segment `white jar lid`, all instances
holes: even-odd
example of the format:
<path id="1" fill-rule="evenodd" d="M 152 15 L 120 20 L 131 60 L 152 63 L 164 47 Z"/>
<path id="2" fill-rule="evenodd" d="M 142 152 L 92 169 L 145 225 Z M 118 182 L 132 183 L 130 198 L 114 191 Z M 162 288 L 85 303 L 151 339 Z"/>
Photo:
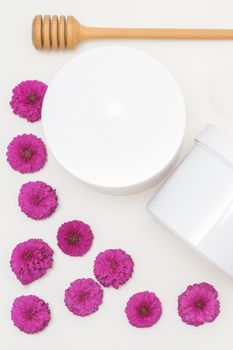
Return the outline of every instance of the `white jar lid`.
<path id="1" fill-rule="evenodd" d="M 233 136 L 221 129 L 213 125 L 207 125 L 195 139 L 195 145 L 155 195 L 148 205 L 148 209 L 155 217 L 159 221 L 171 231 L 193 248 L 209 259 L 231 276 L 233 278 L 233 164 Z"/>
<path id="2" fill-rule="evenodd" d="M 62 68 L 49 86 L 43 104 L 42 117 L 45 134 L 48 144 L 55 157 L 63 166 L 67 170 L 82 181 L 98 190 L 116 194 L 135 192 L 146 188 L 154 184 L 172 165 L 182 144 L 185 128 L 185 108 L 182 94 L 178 85 L 172 76 L 161 64 L 148 54 L 132 48 L 116 46 L 108 46 L 89 50 L 80 54 Z"/>
<path id="3" fill-rule="evenodd" d="M 219 158 L 219 160 L 227 164 L 228 166 L 233 167 L 233 139 L 232 135 L 227 132 L 226 131 L 215 126 L 210 124 L 208 124 L 199 134 L 195 139 L 195 142 Z"/>

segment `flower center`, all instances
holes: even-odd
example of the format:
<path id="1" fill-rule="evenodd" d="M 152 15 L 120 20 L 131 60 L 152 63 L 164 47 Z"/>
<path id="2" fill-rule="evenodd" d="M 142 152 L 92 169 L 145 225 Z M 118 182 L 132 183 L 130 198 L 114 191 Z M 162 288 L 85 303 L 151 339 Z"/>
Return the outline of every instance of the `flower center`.
<path id="1" fill-rule="evenodd" d="M 38 99 L 38 98 L 35 92 L 32 92 L 32 93 L 28 95 L 27 100 L 29 104 L 34 104 Z"/>
<path id="2" fill-rule="evenodd" d="M 87 292 L 82 292 L 80 295 L 79 299 L 81 299 L 79 300 L 83 302 L 86 301 L 88 299 L 89 295 L 89 293 Z"/>
<path id="3" fill-rule="evenodd" d="M 73 245 L 77 245 L 75 244 L 79 243 L 80 239 L 79 234 L 75 232 L 71 232 L 73 233 L 70 233 L 67 239 L 68 243 L 68 244 Z"/>
<path id="4" fill-rule="evenodd" d="M 31 159 L 32 155 L 32 150 L 28 148 L 24 148 L 26 149 L 23 149 L 22 154 L 22 158 L 27 161 Z"/>
<path id="5" fill-rule="evenodd" d="M 41 200 L 41 196 L 37 195 L 35 195 L 33 199 L 33 204 L 37 206 L 40 204 Z"/>
<path id="6" fill-rule="evenodd" d="M 195 307 L 198 309 L 202 310 L 205 304 L 203 301 L 204 300 L 197 300 L 195 303 Z"/>
<path id="7" fill-rule="evenodd" d="M 114 270 L 115 270 L 117 266 L 117 262 L 115 260 L 111 260 L 110 265 L 113 271 Z"/>
<path id="8" fill-rule="evenodd" d="M 146 305 L 144 305 L 140 307 L 139 310 L 139 314 L 142 316 L 147 316 L 148 315 L 150 310 L 148 306 Z"/>
<path id="9" fill-rule="evenodd" d="M 30 320 L 32 317 L 34 313 L 33 310 L 29 309 L 27 310 L 26 311 L 26 318 Z"/>
<path id="10" fill-rule="evenodd" d="M 26 251 L 23 255 L 23 259 L 26 260 L 26 261 L 31 259 L 33 255 L 33 253 L 30 249 L 29 251 Z"/>

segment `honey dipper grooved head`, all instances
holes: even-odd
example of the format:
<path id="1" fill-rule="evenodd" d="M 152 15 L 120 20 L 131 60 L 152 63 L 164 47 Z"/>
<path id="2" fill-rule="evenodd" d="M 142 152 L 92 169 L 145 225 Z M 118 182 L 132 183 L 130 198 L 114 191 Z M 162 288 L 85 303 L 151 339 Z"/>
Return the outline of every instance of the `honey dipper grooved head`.
<path id="1" fill-rule="evenodd" d="M 81 31 L 82 27 L 79 23 L 73 16 L 67 16 L 67 20 L 64 15 L 59 17 L 55 15 L 53 16 L 45 15 L 44 18 L 40 15 L 34 17 L 32 28 L 32 40 L 34 45 L 36 49 L 40 50 L 45 49 L 45 50 L 54 49 L 66 49 L 64 48 L 72 49 L 82 40 Z"/>

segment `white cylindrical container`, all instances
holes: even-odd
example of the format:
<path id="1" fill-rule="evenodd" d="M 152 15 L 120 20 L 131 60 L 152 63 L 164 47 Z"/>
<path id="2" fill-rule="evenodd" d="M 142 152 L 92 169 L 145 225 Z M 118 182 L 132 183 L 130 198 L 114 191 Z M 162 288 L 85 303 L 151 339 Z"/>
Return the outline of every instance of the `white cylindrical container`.
<path id="1" fill-rule="evenodd" d="M 195 144 L 192 150 L 178 166 L 174 172 L 156 194 L 148 205 L 149 211 L 162 223 L 170 230 L 213 262 L 224 270 L 228 274 L 233 277 L 233 137 L 224 131 L 212 125 L 207 125 L 195 139 Z"/>
<path id="2" fill-rule="evenodd" d="M 136 49 L 118 46 L 109 46 L 92 49 L 80 54 L 62 68 L 49 85 L 43 104 L 42 117 L 44 130 L 47 142 L 53 154 L 63 167 L 80 180 L 94 189 L 113 194 L 126 194 L 144 190 L 160 180 L 170 169 L 174 165 L 183 140 L 185 128 L 185 109 L 182 94 L 178 85 L 170 73 L 157 61 L 149 55 Z"/>

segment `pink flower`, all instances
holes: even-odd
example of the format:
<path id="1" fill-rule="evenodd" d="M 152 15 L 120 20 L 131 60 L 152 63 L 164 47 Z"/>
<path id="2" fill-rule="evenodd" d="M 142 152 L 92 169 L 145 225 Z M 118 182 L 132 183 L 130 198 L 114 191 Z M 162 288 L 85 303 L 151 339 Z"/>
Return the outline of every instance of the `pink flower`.
<path id="1" fill-rule="evenodd" d="M 65 292 L 65 297 L 64 301 L 67 308 L 74 314 L 78 316 L 86 316 L 92 314 L 98 310 L 99 306 L 102 302 L 103 296 L 103 292 L 101 288 L 93 279 L 90 278 L 84 279 L 78 279 L 71 283 L 69 288 Z"/>
<path id="2" fill-rule="evenodd" d="M 140 292 L 133 295 L 129 300 L 125 309 L 125 312 L 127 316 L 129 323 L 133 326 L 140 328 L 150 327 L 156 323 L 160 319 L 162 312 L 162 308 L 161 303 L 157 296 L 152 292 L 147 291 L 143 292 Z"/>
<path id="3" fill-rule="evenodd" d="M 52 187 L 41 181 L 36 181 L 34 182 L 29 182 L 22 185 L 18 198 L 18 203 L 21 209 L 21 211 L 25 213 L 28 217 L 38 220 L 46 218 L 52 215 L 58 206 L 58 202 L 56 192 Z"/>
<path id="4" fill-rule="evenodd" d="M 94 274 L 96 278 L 103 286 L 107 287 L 112 286 L 117 289 L 124 284 L 131 278 L 133 271 L 134 264 L 132 259 L 130 255 L 126 254 L 127 253 L 120 249 L 110 249 L 100 253 L 96 258 L 94 264 Z"/>
<path id="5" fill-rule="evenodd" d="M 195 284 L 191 286 L 188 286 L 186 290 L 178 297 L 178 311 L 180 318 L 181 316 L 182 321 L 190 325 L 198 326 L 203 324 L 207 322 L 213 322 L 220 312 L 220 304 L 218 300 L 217 301 L 218 294 L 214 287 L 208 283 L 202 282 L 204 283 Z"/>
<path id="6" fill-rule="evenodd" d="M 30 334 L 37 333 L 43 330 L 48 324 L 51 318 L 50 315 L 50 311 L 47 303 L 43 300 L 38 297 L 34 295 L 28 295 L 26 296 L 22 296 L 18 297 L 14 300 L 11 312 L 11 318 L 15 326 L 24 332 Z"/>
<path id="7" fill-rule="evenodd" d="M 21 173 L 32 173 L 37 171 L 41 169 L 44 165 L 46 161 L 47 157 L 47 153 L 46 148 L 44 143 L 41 139 L 34 135 L 30 134 L 22 134 L 24 135 L 19 135 L 14 138 L 10 143 L 7 148 L 7 160 L 12 168 L 17 171 Z"/>
<path id="8" fill-rule="evenodd" d="M 42 277 L 53 264 L 53 251 L 47 243 L 40 239 L 30 239 L 26 241 L 18 244 L 14 249 L 12 253 L 10 263 L 12 271 L 14 272 L 18 280 L 24 285 L 26 285 Z"/>
<path id="9" fill-rule="evenodd" d="M 57 238 L 58 245 L 61 250 L 66 254 L 72 256 L 83 256 L 90 248 L 92 244 L 93 238 L 93 234 L 90 227 L 86 224 L 81 221 L 75 220 L 63 223 L 60 227 L 58 231 Z"/>
<path id="10" fill-rule="evenodd" d="M 23 118 L 26 118 L 29 122 L 33 122 L 38 121 L 41 117 L 41 113 L 42 105 L 45 93 L 47 89 L 47 85 L 42 82 L 35 80 L 26 80 L 28 81 L 23 81 L 19 84 L 12 90 L 13 94 L 12 98 L 10 102 L 10 106 L 15 114 Z"/>

